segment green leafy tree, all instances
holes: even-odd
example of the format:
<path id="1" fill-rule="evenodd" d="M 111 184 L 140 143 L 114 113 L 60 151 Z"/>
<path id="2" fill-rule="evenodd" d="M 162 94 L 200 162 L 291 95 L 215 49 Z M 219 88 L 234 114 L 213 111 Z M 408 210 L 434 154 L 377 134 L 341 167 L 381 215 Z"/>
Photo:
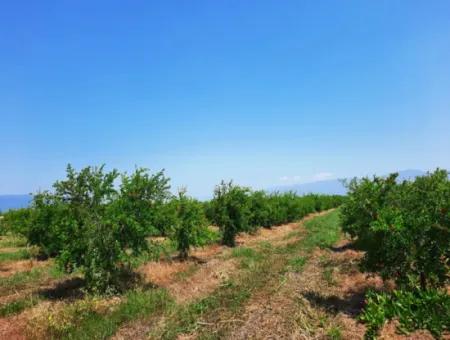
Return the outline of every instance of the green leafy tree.
<path id="1" fill-rule="evenodd" d="M 251 194 L 250 203 L 250 208 L 251 212 L 250 223 L 254 228 L 259 227 L 264 227 L 269 228 L 272 226 L 271 219 L 271 215 L 273 207 L 271 206 L 269 198 L 265 191 L 256 191 Z"/>
<path id="2" fill-rule="evenodd" d="M 30 208 L 20 208 L 22 209 L 9 210 L 4 213 L 0 216 L 0 222 L 1 234 L 8 232 L 15 234 L 24 235 L 26 234 L 29 228 L 30 223 L 30 219 L 32 211 Z"/>
<path id="3" fill-rule="evenodd" d="M 408 289 L 424 289 L 441 287 L 449 282 L 450 236 L 450 182 L 448 178 L 448 172 L 444 170 L 436 170 L 436 172 L 417 178 L 413 181 L 396 182 L 396 174 L 391 175 L 384 179 L 376 177 L 372 180 L 366 179 L 359 181 L 353 180 L 349 186 L 349 197 L 342 209 L 342 214 L 345 230 L 358 239 L 361 246 L 366 252 L 362 264 L 365 269 L 378 272 L 385 278 L 392 278 L 402 287 Z"/>
<path id="4" fill-rule="evenodd" d="M 188 258 L 190 248 L 193 246 L 200 246 L 205 238 L 207 223 L 202 204 L 197 200 L 187 197 L 184 190 L 181 190 L 176 201 L 177 209 L 177 222 L 174 234 L 174 238 L 176 242 L 180 259 L 185 260 Z"/>
<path id="5" fill-rule="evenodd" d="M 171 207 L 166 203 L 171 196 L 169 190 L 169 179 L 165 177 L 163 170 L 154 174 L 149 173 L 148 169 L 139 168 L 130 176 L 123 174 L 120 190 L 120 209 L 122 213 L 139 225 L 147 235 L 158 234 L 166 234 L 165 226 L 170 225 L 170 220 L 174 211 L 166 208 Z"/>
<path id="6" fill-rule="evenodd" d="M 214 218 L 215 222 L 222 231 L 223 235 L 222 243 L 233 248 L 235 245 L 235 238 L 238 233 L 244 231 L 249 231 L 251 213 L 250 208 L 249 189 L 240 187 L 230 182 L 227 183 L 223 181 L 215 188 L 214 197 L 212 202 L 214 213 Z"/>
<path id="7" fill-rule="evenodd" d="M 87 288 L 93 292 L 104 293 L 114 292 L 121 287 L 121 276 L 126 270 L 128 259 L 147 248 L 145 238 L 156 214 L 153 210 L 158 209 L 160 203 L 168 194 L 168 181 L 161 172 L 152 175 L 145 169 L 137 169 L 132 175 L 122 174 L 120 186 L 114 184 L 119 178 L 119 173 L 115 170 L 106 173 L 103 167 L 87 167 L 78 172 L 68 165 L 66 179 L 55 183 L 53 192 L 46 192 L 35 195 L 33 202 L 30 226 L 27 235 L 30 243 L 40 246 L 47 255 L 56 256 L 59 263 L 69 272 L 79 268 L 84 272 Z"/>

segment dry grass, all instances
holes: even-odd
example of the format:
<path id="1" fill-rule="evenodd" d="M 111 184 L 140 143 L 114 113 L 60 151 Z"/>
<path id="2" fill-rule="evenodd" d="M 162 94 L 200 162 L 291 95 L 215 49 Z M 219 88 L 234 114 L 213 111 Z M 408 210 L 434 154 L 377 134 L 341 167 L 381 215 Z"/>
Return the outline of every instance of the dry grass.
<path id="1" fill-rule="evenodd" d="M 386 323 L 384 327 L 381 329 L 380 334 L 378 338 L 380 340 L 405 340 L 403 339 L 412 340 L 432 340 L 435 338 L 426 330 L 419 330 L 411 333 L 407 335 L 403 334 L 399 334 L 397 330 L 398 322 L 396 321 L 391 321 Z M 445 339 L 445 335 L 444 337 L 443 339 Z"/>
<path id="2" fill-rule="evenodd" d="M 35 268 L 45 267 L 50 265 L 50 261 L 40 261 L 33 259 L 25 260 L 12 261 L 1 263 L 0 261 L 0 277 L 8 277 L 21 272 L 29 271 Z"/>

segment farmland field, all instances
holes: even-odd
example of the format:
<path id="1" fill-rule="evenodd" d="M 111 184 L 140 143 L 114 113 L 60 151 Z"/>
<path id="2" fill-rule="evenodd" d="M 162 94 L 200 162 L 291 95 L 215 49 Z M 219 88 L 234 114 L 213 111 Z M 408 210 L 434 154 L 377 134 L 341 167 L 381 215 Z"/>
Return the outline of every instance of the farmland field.
<path id="1" fill-rule="evenodd" d="M 236 248 L 230 248 L 214 244 L 193 250 L 191 260 L 179 261 L 170 257 L 170 245 L 163 239 L 158 240 L 168 251 L 157 261 L 144 261 L 137 269 L 144 279 L 139 285 L 123 294 L 105 298 L 89 296 L 83 292 L 83 281 L 77 272 L 68 276 L 58 271 L 52 260 L 40 261 L 27 258 L 23 240 L 9 236 L 2 236 L 0 242 L 2 258 L 0 264 L 1 275 L 0 282 L 0 339 L 49 338 L 97 339 L 220 338 L 240 339 L 255 338 L 307 338 L 358 339 L 364 336 L 365 326 L 356 319 L 363 306 L 365 292 L 370 288 L 384 289 L 384 283 L 378 276 L 360 273 L 357 264 L 363 253 L 354 249 L 341 232 L 338 209 L 309 215 L 301 221 L 267 229 L 260 229 L 254 234 L 239 234 Z M 398 337 L 391 322 L 380 331 L 385 338 Z M 414 338 L 431 338 L 431 334 L 421 331 Z"/>

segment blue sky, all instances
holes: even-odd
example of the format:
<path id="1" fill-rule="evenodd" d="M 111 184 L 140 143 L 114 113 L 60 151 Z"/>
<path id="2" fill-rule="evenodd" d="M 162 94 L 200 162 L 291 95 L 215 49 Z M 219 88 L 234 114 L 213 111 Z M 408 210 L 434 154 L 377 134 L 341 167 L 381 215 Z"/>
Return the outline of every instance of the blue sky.
<path id="1" fill-rule="evenodd" d="M 155 170 L 165 168 L 174 188 L 185 184 L 194 196 L 207 196 L 222 178 L 258 188 L 329 178 L 380 173 L 410 168 L 428 170 L 439 166 L 450 169 L 450 1 L 93 1 L 43 1 L 4 1 L 0 15 L 0 194 L 25 193 L 49 188 L 53 181 L 62 177 L 68 162 L 78 167 L 106 163 L 109 168 L 132 170 L 136 164 Z"/>

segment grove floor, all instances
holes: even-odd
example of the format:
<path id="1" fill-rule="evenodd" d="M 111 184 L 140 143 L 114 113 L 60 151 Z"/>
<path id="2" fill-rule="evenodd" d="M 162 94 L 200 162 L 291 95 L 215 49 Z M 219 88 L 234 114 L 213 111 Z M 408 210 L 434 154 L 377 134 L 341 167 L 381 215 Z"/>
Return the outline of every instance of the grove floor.
<path id="1" fill-rule="evenodd" d="M 368 288 L 391 289 L 378 276 L 360 273 L 358 263 L 363 254 L 352 248 L 351 242 L 340 233 L 338 211 L 329 211 L 308 216 L 300 222 L 260 230 L 254 235 L 242 234 L 237 239 L 238 247 L 232 249 L 216 244 L 193 250 L 191 260 L 183 262 L 167 259 L 145 263 L 137 269 L 143 278 L 142 286 L 135 294 L 102 299 L 85 296 L 82 292 L 82 279 L 76 275 L 68 277 L 55 271 L 52 261 L 38 261 L 27 259 L 0 261 L 0 316 L 0 339 L 52 338 L 117 339 L 288 339 L 363 339 L 366 327 L 357 320 L 364 303 L 364 295 Z M 394 322 L 384 327 L 380 335 L 381 339 L 433 339 L 426 331 L 407 335 L 397 335 Z M 0 241 L 0 252 L 7 253 L 19 252 L 22 248 L 4 237 Z M 144 299 L 154 299 L 151 304 Z"/>

